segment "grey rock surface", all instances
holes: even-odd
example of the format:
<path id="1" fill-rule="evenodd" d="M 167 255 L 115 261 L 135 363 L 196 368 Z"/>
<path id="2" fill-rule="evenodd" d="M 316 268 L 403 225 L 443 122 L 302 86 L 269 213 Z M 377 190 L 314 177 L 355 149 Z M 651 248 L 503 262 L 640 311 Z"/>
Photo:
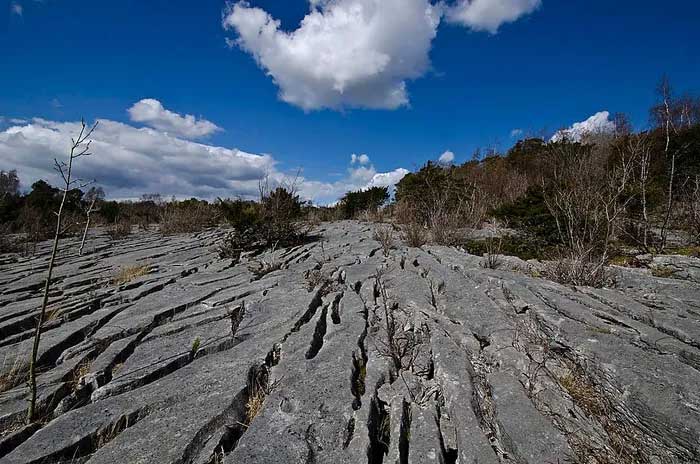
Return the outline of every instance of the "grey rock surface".
<path id="1" fill-rule="evenodd" d="M 102 233 L 92 236 L 84 256 L 77 256 L 75 239 L 63 241 L 40 348 L 39 403 L 42 419 L 32 426 L 23 426 L 28 392 L 23 379 L 47 264 L 48 246 L 41 243 L 32 257 L 0 256 L 0 368 L 4 389 L 0 394 L 0 463 L 392 463 L 534 464 L 557 463 L 700 463 L 700 306 L 699 259 L 654 257 L 655 264 L 673 267 L 673 278 L 657 277 L 648 271 L 617 268 L 616 288 L 570 288 L 533 276 L 527 263 L 504 259 L 501 269 L 483 269 L 480 258 L 449 247 L 408 248 L 397 240 L 387 257 L 372 235 L 375 225 L 350 221 L 322 224 L 307 244 L 246 257 L 239 263 L 219 258 L 216 247 L 225 230 L 166 237 L 145 231 L 113 243 Z M 126 282 L 114 282 L 120 269 L 143 266 L 141 275 Z M 281 263 L 280 268 L 264 275 L 254 272 L 258 262 Z"/>

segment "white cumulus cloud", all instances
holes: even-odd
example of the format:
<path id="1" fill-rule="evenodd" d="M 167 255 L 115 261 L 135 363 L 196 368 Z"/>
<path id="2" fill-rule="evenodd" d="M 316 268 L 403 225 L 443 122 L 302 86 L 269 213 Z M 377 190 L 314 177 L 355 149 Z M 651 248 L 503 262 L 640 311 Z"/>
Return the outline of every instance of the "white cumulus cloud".
<path id="1" fill-rule="evenodd" d="M 348 107 L 393 109 L 409 104 L 406 81 L 420 77 L 430 68 L 429 52 L 439 24 L 442 10 L 428 0 L 312 0 L 309 13 L 303 18 L 298 28 L 290 32 L 281 29 L 281 23 L 265 11 L 242 1 L 229 5 L 224 13 L 223 26 L 237 33 L 236 44 L 255 58 L 259 66 L 270 75 L 280 90 L 280 99 L 307 110 L 326 108 L 338 109 Z"/>
<path id="2" fill-rule="evenodd" d="M 352 153 L 351 158 L 351 164 L 355 164 L 358 163 L 361 165 L 366 165 L 370 163 L 370 158 L 365 154 L 357 155 Z"/>
<path id="3" fill-rule="evenodd" d="M 448 8 L 446 13 L 448 21 L 465 26 L 473 30 L 482 31 L 488 31 L 494 35 L 502 24 L 513 22 L 525 15 L 532 13 L 542 4 L 542 0 L 458 0 L 458 2 Z"/>
<path id="4" fill-rule="evenodd" d="M 305 179 L 301 186 L 300 191 L 303 197 L 313 199 L 315 203 L 332 205 L 348 191 L 352 191 L 365 190 L 372 187 L 388 187 L 392 193 L 395 185 L 405 176 L 410 172 L 404 168 L 399 168 L 386 172 L 378 172 L 373 165 L 348 168 L 347 178 L 331 183 Z"/>
<path id="5" fill-rule="evenodd" d="M 449 164 L 453 162 L 455 158 L 455 156 L 453 152 L 449 150 L 447 150 L 439 157 L 438 161 L 442 164 Z"/>
<path id="6" fill-rule="evenodd" d="M 580 141 L 587 135 L 606 134 L 613 133 L 616 128 L 615 122 L 610 120 L 610 113 L 607 111 L 602 111 L 593 115 L 584 121 L 574 123 L 571 127 L 559 131 L 550 139 L 553 141 L 560 141 L 564 139 L 576 142 Z"/>
<path id="7" fill-rule="evenodd" d="M 194 142 L 151 128 L 139 128 L 116 121 L 101 119 L 92 137 L 92 156 L 81 158 L 75 167 L 75 176 L 87 180 L 96 179 L 99 185 L 103 186 L 110 198 L 137 198 L 146 193 L 161 193 L 166 197 L 214 199 L 218 197 L 239 197 L 255 199 L 258 194 L 258 181 L 267 176 L 273 184 L 283 183 L 291 177 L 279 170 L 277 161 L 270 155 L 253 154 L 237 149 Z M 24 190 L 37 180 L 42 179 L 59 186 L 59 178 L 52 168 L 54 158 L 64 159 L 72 136 L 79 132 L 80 122 L 59 122 L 35 118 L 30 121 L 18 120 L 18 124 L 0 131 L 0 170 L 17 169 Z M 298 177 L 299 191 L 303 198 L 319 204 L 329 204 L 341 197 L 346 191 L 362 189 L 374 186 L 393 186 L 409 171 L 400 168 L 387 172 L 377 172 L 367 155 L 357 157 L 358 164 L 351 165 L 345 177 L 335 182 Z"/>
<path id="8" fill-rule="evenodd" d="M 217 125 L 205 119 L 197 119 L 195 116 L 187 114 L 184 116 L 166 109 L 159 100 L 149 98 L 140 100 L 127 110 L 132 121 L 143 123 L 158 130 L 166 132 L 173 135 L 192 139 L 206 136 L 221 130 Z"/>

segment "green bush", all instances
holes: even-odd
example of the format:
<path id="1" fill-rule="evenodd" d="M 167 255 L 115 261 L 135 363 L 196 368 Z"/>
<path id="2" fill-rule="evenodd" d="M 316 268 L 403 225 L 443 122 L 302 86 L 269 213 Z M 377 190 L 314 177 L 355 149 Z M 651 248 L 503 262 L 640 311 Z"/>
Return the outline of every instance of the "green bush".
<path id="1" fill-rule="evenodd" d="M 302 241 L 306 236 L 306 231 L 300 222 L 303 202 L 292 192 L 281 186 L 263 196 L 260 203 L 241 200 L 225 200 L 219 199 L 218 205 L 222 213 L 223 218 L 230 224 L 233 229 L 222 242 L 219 247 L 219 253 L 222 258 L 229 258 L 238 259 L 243 251 L 281 246 L 281 247 L 292 246 Z"/>
<path id="2" fill-rule="evenodd" d="M 388 187 L 373 187 L 365 190 L 347 192 L 341 199 L 339 205 L 344 217 L 347 219 L 355 218 L 359 213 L 366 212 L 375 212 L 389 200 Z"/>
<path id="3" fill-rule="evenodd" d="M 558 232 L 556 220 L 549 211 L 545 203 L 544 193 L 541 187 L 537 186 L 531 186 L 526 192 L 526 194 L 512 203 L 506 204 L 496 209 L 493 213 L 494 217 L 506 223 L 510 227 L 523 231 L 532 237 L 534 241 L 546 246 L 559 244 L 560 240 Z"/>

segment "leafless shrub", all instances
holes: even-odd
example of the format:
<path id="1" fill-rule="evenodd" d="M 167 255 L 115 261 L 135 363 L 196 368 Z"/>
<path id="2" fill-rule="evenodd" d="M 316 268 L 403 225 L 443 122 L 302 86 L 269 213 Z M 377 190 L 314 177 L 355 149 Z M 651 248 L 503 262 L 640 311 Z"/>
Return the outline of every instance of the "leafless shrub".
<path id="1" fill-rule="evenodd" d="M 379 355 L 391 359 L 393 370 L 393 375 L 397 376 L 401 370 L 410 368 L 414 364 L 417 353 L 416 349 L 420 342 L 418 331 L 414 328 L 406 330 L 410 318 L 399 309 L 398 303 L 392 300 L 387 291 L 383 276 L 383 270 L 378 268 L 375 278 L 375 290 L 380 296 L 385 325 L 383 334 L 385 339 L 379 338 L 377 349 Z"/>
<path id="2" fill-rule="evenodd" d="M 111 224 L 106 228 L 106 232 L 110 239 L 114 241 L 123 239 L 129 236 L 132 232 L 132 223 L 127 219 L 123 218 Z"/>
<path id="3" fill-rule="evenodd" d="M 312 209 L 307 213 L 306 218 L 306 222 L 310 229 L 316 228 L 320 226 L 322 222 L 322 216 L 318 209 Z"/>
<path id="4" fill-rule="evenodd" d="M 405 241 L 410 247 L 414 247 L 419 248 L 426 244 L 427 240 L 426 234 L 426 230 L 424 229 L 423 225 L 417 222 L 410 222 L 402 226 Z"/>
<path id="5" fill-rule="evenodd" d="M 546 263 L 543 270 L 544 276 L 551 280 L 565 285 L 584 286 L 599 288 L 606 287 L 614 285 L 615 281 L 614 277 L 599 259 L 592 259 L 587 255 L 578 255 L 571 252 L 568 256 Z"/>
<path id="6" fill-rule="evenodd" d="M 458 213 L 444 209 L 440 209 L 430 213 L 430 218 L 429 220 L 431 235 L 434 242 L 439 245 L 450 246 L 455 246 L 461 243 L 463 240 L 461 229 L 461 221 Z"/>
<path id="7" fill-rule="evenodd" d="M 0 253 L 21 253 L 24 248 L 21 239 L 16 234 L 12 234 L 10 229 L 9 224 L 0 224 Z"/>
<path id="8" fill-rule="evenodd" d="M 488 237 L 485 241 L 486 250 L 487 250 L 483 257 L 483 260 L 481 264 L 483 268 L 495 270 L 500 266 L 501 260 L 499 256 L 501 252 L 503 241 L 502 237 Z"/>
<path id="9" fill-rule="evenodd" d="M 388 257 L 391 249 L 394 247 L 394 234 L 392 226 L 377 226 L 374 231 L 373 238 L 380 243 L 384 256 Z"/>
<path id="10" fill-rule="evenodd" d="M 386 220 L 386 214 L 384 210 L 380 208 L 374 210 L 364 210 L 357 214 L 357 219 L 363 222 L 378 223 L 384 223 Z"/>
<path id="11" fill-rule="evenodd" d="M 215 209 L 210 205 L 204 202 L 196 202 L 187 201 L 180 204 L 175 203 L 165 206 L 161 215 L 160 228 L 160 232 L 166 235 L 198 232 L 214 225 L 218 222 L 219 218 Z"/>
<path id="12" fill-rule="evenodd" d="M 633 197 L 626 194 L 633 175 L 634 168 L 641 151 L 635 150 L 621 150 L 613 163 L 608 162 L 610 146 L 602 141 L 597 145 L 587 145 L 566 141 L 549 144 L 547 156 L 553 177 L 547 185 L 543 184 L 545 205 L 555 220 L 560 240 L 567 246 L 569 256 L 549 271 L 555 280 L 585 285 L 602 286 L 606 279 L 604 267 L 608 259 L 611 244 L 619 227 L 621 219 Z"/>

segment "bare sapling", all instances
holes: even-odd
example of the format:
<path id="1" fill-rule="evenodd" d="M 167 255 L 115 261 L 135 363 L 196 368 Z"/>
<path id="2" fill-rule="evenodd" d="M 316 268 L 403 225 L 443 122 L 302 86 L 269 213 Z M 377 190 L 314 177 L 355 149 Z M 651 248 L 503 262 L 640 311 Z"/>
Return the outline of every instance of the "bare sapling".
<path id="1" fill-rule="evenodd" d="M 41 330 L 45 317 L 48 303 L 50 286 L 59 244 L 64 208 L 69 190 L 75 187 L 82 188 L 90 184 L 72 178 L 73 163 L 78 158 L 91 155 L 89 151 L 91 141 L 88 140 L 97 126 L 97 122 L 89 128 L 82 120 L 79 134 L 76 138 L 72 138 L 69 156 L 67 162 L 54 159 L 55 168 L 63 180 L 63 193 L 59 209 L 55 212 L 57 219 L 53 245 L 46 278 L 40 312 L 36 324 L 33 346 L 30 359 L 29 372 L 30 400 L 26 420 L 28 424 L 35 420 L 37 391 L 36 384 L 36 366 L 41 334 Z"/>
<path id="2" fill-rule="evenodd" d="M 669 164 L 668 173 L 669 175 L 666 196 L 667 194 L 664 216 L 660 234 L 660 243 L 656 250 L 661 253 L 666 247 L 672 212 L 674 208 L 674 200 L 676 187 L 676 164 L 679 153 L 677 149 L 671 150 L 671 136 L 677 134 L 678 130 L 676 125 L 675 114 L 677 112 L 672 94 L 672 90 L 666 75 L 661 80 L 658 86 L 657 91 L 662 100 L 656 109 L 658 122 L 660 123 L 664 131 L 665 141 L 664 155 L 666 160 Z"/>
<path id="3" fill-rule="evenodd" d="M 79 255 L 82 256 L 88 232 L 90 226 L 91 218 L 91 213 L 96 212 L 96 204 L 99 199 L 105 195 L 101 188 L 97 189 L 91 188 L 87 195 L 87 198 L 90 203 L 86 211 L 86 222 L 79 250 Z"/>

